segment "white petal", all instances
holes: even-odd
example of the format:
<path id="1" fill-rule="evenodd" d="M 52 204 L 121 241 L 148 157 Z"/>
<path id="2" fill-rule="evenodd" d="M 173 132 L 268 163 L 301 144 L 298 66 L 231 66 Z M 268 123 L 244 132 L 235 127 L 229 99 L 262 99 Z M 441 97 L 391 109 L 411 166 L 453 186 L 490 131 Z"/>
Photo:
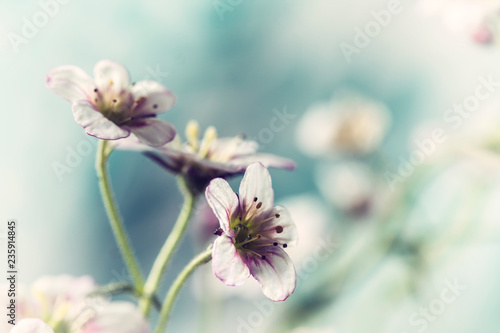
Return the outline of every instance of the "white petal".
<path id="1" fill-rule="evenodd" d="M 91 135 L 104 140 L 113 140 L 123 138 L 129 136 L 130 132 L 128 129 L 121 128 L 103 116 L 100 112 L 95 110 L 89 102 L 85 101 L 79 101 L 74 103 L 72 109 L 74 117 L 77 123 L 84 128 L 87 134 Z"/>
<path id="2" fill-rule="evenodd" d="M 267 238 L 279 243 L 280 245 L 287 244 L 287 246 L 296 246 L 298 239 L 298 233 L 297 228 L 295 224 L 290 215 L 289 211 L 285 208 L 281 206 L 276 206 L 273 210 L 269 216 L 279 214 L 279 218 L 275 218 L 268 223 L 264 223 L 260 229 L 256 232 Z M 279 233 L 276 231 L 280 231 Z"/>
<path id="3" fill-rule="evenodd" d="M 260 215 L 260 212 L 266 212 L 273 208 L 274 200 L 274 193 L 272 186 L 271 178 L 268 170 L 260 163 L 253 163 L 247 168 L 244 176 L 240 184 L 239 191 L 241 209 L 243 213 L 247 212 L 248 210 L 253 209 L 260 203 L 262 203 L 261 207 L 256 212 L 255 216 Z M 256 197 L 258 201 L 254 201 Z"/>
<path id="4" fill-rule="evenodd" d="M 240 285 L 249 277 L 250 273 L 248 268 L 240 254 L 236 249 L 231 238 L 223 234 L 215 240 L 212 255 L 212 265 L 214 273 L 222 282 L 229 286 L 236 286 Z"/>
<path id="5" fill-rule="evenodd" d="M 272 167 L 277 168 L 281 168 L 289 170 L 293 170 L 296 166 L 294 162 L 290 159 L 270 154 L 259 153 L 257 154 L 253 154 L 237 156 L 229 161 L 233 164 L 244 165 L 249 165 L 256 162 L 259 162 L 267 168 Z"/>
<path id="6" fill-rule="evenodd" d="M 144 97 L 139 101 L 136 107 L 133 111 L 133 116 L 150 115 L 154 115 L 165 112 L 172 108 L 175 104 L 176 98 L 174 94 L 167 90 L 155 93 Z"/>
<path id="7" fill-rule="evenodd" d="M 79 100 L 88 100 L 90 96 L 95 88 L 95 84 L 92 78 L 84 71 L 80 68 L 75 66 L 62 66 L 52 70 L 48 75 L 46 79 L 46 84 L 48 88 L 65 99 L 71 102 L 75 102 Z"/>
<path id="8" fill-rule="evenodd" d="M 54 332 L 46 323 L 39 319 L 24 319 L 20 321 L 11 329 L 10 333 L 54 333 Z"/>
<path id="9" fill-rule="evenodd" d="M 250 253 L 245 255 L 245 260 L 250 270 L 252 276 L 261 284 L 262 290 L 265 296 L 274 301 L 283 301 L 291 295 L 295 289 L 296 283 L 296 273 L 293 263 L 286 253 L 280 247 L 271 246 L 262 249 L 259 253 L 266 256 L 265 260 Z"/>
<path id="10" fill-rule="evenodd" d="M 228 183 L 223 178 L 217 178 L 212 180 L 205 190 L 206 198 L 215 215 L 216 215 L 224 232 L 232 236 L 233 232 L 230 228 L 230 221 L 236 217 L 239 211 L 239 203 L 238 198 Z"/>
<path id="11" fill-rule="evenodd" d="M 138 308 L 129 302 L 120 301 L 103 304 L 98 310 L 96 316 L 89 321 L 83 328 L 82 333 L 114 333 L 118 332 L 123 333 L 145 333 L 150 331 L 147 323 Z"/>
<path id="12" fill-rule="evenodd" d="M 143 118 L 131 121 L 127 123 L 125 127 L 129 129 L 141 142 L 150 146 L 157 147 L 162 146 L 169 142 L 173 140 L 176 134 L 176 130 L 174 126 L 170 123 L 166 121 L 152 117 L 147 118 Z"/>
<path id="13" fill-rule="evenodd" d="M 94 79 L 97 86 L 101 89 L 109 87 L 116 92 L 119 92 L 124 89 L 128 87 L 130 83 L 129 75 L 126 69 L 121 65 L 117 63 L 107 60 L 103 60 L 98 62 L 94 68 Z"/>

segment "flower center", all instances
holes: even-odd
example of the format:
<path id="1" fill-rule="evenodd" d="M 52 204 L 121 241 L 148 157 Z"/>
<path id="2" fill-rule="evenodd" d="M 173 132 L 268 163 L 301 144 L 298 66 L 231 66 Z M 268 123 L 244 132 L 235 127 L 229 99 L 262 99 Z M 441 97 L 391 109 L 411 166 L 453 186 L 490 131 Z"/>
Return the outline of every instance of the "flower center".
<path id="1" fill-rule="evenodd" d="M 135 101 L 133 96 L 128 89 L 123 89 L 120 91 L 113 90 L 113 83 L 111 80 L 106 87 L 94 89 L 94 94 L 92 102 L 97 109 L 108 119 L 114 123 L 119 125 L 131 119 L 131 114 L 134 106 L 142 102 L 144 98 L 143 97 Z"/>
<path id="2" fill-rule="evenodd" d="M 284 230 L 283 225 L 275 225 L 272 221 L 280 218 L 280 214 L 276 213 L 267 217 L 257 218 L 255 213 L 262 208 L 262 203 L 255 197 L 250 207 L 236 219 L 229 224 L 235 233 L 234 239 L 234 243 L 237 249 L 243 249 L 258 255 L 264 258 L 266 257 L 258 253 L 258 247 L 275 246 L 282 245 L 283 249 L 287 247 L 287 244 L 281 244 L 274 239 L 277 234 L 281 234 Z M 220 235 L 217 230 L 215 234 Z"/>

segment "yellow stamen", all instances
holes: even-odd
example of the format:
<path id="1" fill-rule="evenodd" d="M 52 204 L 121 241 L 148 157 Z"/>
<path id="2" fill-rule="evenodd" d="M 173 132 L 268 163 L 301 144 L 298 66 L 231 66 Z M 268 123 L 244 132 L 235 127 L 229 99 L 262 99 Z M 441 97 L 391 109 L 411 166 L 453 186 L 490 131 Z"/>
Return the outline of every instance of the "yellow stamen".
<path id="1" fill-rule="evenodd" d="M 186 131 L 185 134 L 189 145 L 196 151 L 198 151 L 198 147 L 199 129 L 199 124 L 194 120 L 190 120 L 192 121 L 189 121 L 186 127 Z"/>
<path id="2" fill-rule="evenodd" d="M 207 155 L 213 142 L 217 139 L 217 132 L 215 128 L 216 127 L 211 126 L 206 129 L 202 142 L 201 140 L 199 155 L 200 157 L 205 158 Z"/>

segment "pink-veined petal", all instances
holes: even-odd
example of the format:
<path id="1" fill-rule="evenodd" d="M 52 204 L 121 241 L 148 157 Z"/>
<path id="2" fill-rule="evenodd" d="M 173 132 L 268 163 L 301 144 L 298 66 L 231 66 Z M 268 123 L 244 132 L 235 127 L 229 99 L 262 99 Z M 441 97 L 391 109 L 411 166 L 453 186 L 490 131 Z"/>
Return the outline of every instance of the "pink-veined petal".
<path id="1" fill-rule="evenodd" d="M 291 217 L 289 211 L 285 207 L 276 205 L 269 216 L 278 214 L 279 217 L 273 219 L 268 223 L 263 223 L 260 228 L 255 231 L 268 239 L 270 239 L 274 242 L 278 242 L 280 245 L 287 244 L 287 246 L 295 246 L 298 241 L 298 233 L 297 228 L 294 222 Z"/>
<path id="2" fill-rule="evenodd" d="M 236 286 L 240 285 L 250 276 L 250 272 L 248 268 L 240 254 L 236 249 L 231 238 L 223 234 L 215 240 L 212 252 L 212 265 L 214 273 L 222 282 L 229 286 Z"/>
<path id="3" fill-rule="evenodd" d="M 129 121 L 125 126 L 127 128 L 142 142 L 150 146 L 157 147 L 162 146 L 169 142 L 173 140 L 176 135 L 176 130 L 174 126 L 169 122 L 153 117 L 146 118 L 141 118 Z"/>
<path id="4" fill-rule="evenodd" d="M 74 66 L 61 66 L 51 70 L 46 79 L 46 84 L 48 88 L 65 99 L 71 102 L 75 102 L 81 100 L 88 100 L 90 96 L 95 88 L 94 80 L 83 70 L 81 68 Z"/>
<path id="5" fill-rule="evenodd" d="M 30 318 L 28 319 L 24 319 L 20 321 L 14 326 L 10 332 L 11 333 L 54 333 L 54 332 L 46 323 L 39 319 L 34 318 Z"/>
<path id="6" fill-rule="evenodd" d="M 220 223 L 220 226 L 226 234 L 231 236 L 234 235 L 234 231 L 230 227 L 231 220 L 235 218 L 239 211 L 239 203 L 238 198 L 228 183 L 228 182 L 221 178 L 217 178 L 212 180 L 206 189 L 205 193 L 207 201 Z"/>
<path id="7" fill-rule="evenodd" d="M 74 117 L 77 123 L 84 128 L 87 134 L 105 140 L 113 140 L 123 138 L 129 136 L 130 132 L 129 130 L 122 128 L 118 126 L 103 116 L 100 112 L 95 110 L 89 102 L 85 101 L 79 101 L 73 104 L 72 109 Z"/>
<path id="8" fill-rule="evenodd" d="M 240 184 L 239 190 L 239 194 L 242 212 L 246 213 L 247 211 L 252 210 L 254 211 L 253 216 L 258 216 L 265 212 L 267 212 L 273 208 L 274 200 L 274 192 L 272 188 L 272 181 L 268 170 L 260 163 L 252 163 L 246 170 L 243 178 Z"/>
<path id="9" fill-rule="evenodd" d="M 262 164 L 267 168 L 272 167 L 277 168 L 281 168 L 289 170 L 295 169 L 296 165 L 294 161 L 290 159 L 278 156 L 272 154 L 260 153 L 255 154 L 235 156 L 232 160 L 231 158 L 231 163 L 242 165 L 249 165 L 256 162 L 260 162 Z"/>
<path id="10" fill-rule="evenodd" d="M 143 115 L 154 115 L 165 112 L 172 108 L 175 104 L 176 98 L 174 94 L 167 90 L 163 92 L 154 93 L 140 99 L 138 103 L 133 112 L 133 114 L 135 117 Z"/>
<path id="11" fill-rule="evenodd" d="M 252 253 L 245 253 L 245 261 L 249 268 L 252 276 L 260 283 L 264 295 L 271 300 L 276 301 L 284 301 L 292 294 L 296 286 L 296 275 L 295 268 L 291 260 L 284 250 L 276 246 L 271 246 L 259 249 L 259 254 L 264 255 L 265 259 Z"/>
<path id="12" fill-rule="evenodd" d="M 94 70 L 94 79 L 96 84 L 99 89 L 110 87 L 114 91 L 117 93 L 126 88 L 128 88 L 130 81 L 128 72 L 125 67 L 117 63 L 113 62 L 109 60 L 101 60 L 95 65 Z"/>

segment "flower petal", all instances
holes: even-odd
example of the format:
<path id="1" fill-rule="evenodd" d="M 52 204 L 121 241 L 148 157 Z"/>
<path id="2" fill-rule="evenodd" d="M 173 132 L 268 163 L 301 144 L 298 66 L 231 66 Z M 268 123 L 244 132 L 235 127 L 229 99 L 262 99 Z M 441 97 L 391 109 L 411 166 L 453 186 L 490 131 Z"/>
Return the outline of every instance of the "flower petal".
<path id="1" fill-rule="evenodd" d="M 236 249 L 231 238 L 223 234 L 215 240 L 212 252 L 212 265 L 214 273 L 222 282 L 229 286 L 236 286 L 240 285 L 250 276 L 250 272 L 248 268 L 240 254 Z"/>
<path id="2" fill-rule="evenodd" d="M 136 135 L 139 140 L 140 141 L 150 146 L 157 147 L 162 146 L 167 143 L 173 140 L 176 134 L 176 130 L 174 126 L 170 123 L 166 121 L 152 117 L 146 118 L 140 118 L 132 120 L 126 123 L 124 127 L 129 129 L 132 133 Z"/>
<path id="3" fill-rule="evenodd" d="M 118 93 L 129 86 L 130 82 L 129 75 L 126 69 L 121 65 L 117 63 L 107 60 L 101 60 L 95 65 L 94 70 L 94 78 L 95 82 L 99 89 L 110 87 L 114 91 Z"/>
<path id="4" fill-rule="evenodd" d="M 267 168 L 272 167 L 277 168 L 281 168 L 289 170 L 295 169 L 296 165 L 294 161 L 290 159 L 277 156 L 272 154 L 260 153 L 255 154 L 247 155 L 242 155 L 234 157 L 230 162 L 234 164 L 245 165 L 249 165 L 252 163 L 259 162 Z"/>
<path id="5" fill-rule="evenodd" d="M 228 183 L 228 182 L 221 178 L 217 178 L 212 180 L 207 187 L 205 192 L 206 198 L 211 208 L 218 219 L 221 227 L 225 233 L 231 236 L 234 235 L 234 231 L 230 227 L 230 223 L 232 219 L 236 218 L 239 212 L 239 203 L 238 198 Z"/>
<path id="6" fill-rule="evenodd" d="M 253 163 L 247 168 L 244 176 L 240 184 L 239 191 L 240 200 L 242 212 L 246 212 L 260 205 L 258 211 L 263 213 L 273 208 L 274 200 L 274 193 L 272 186 L 271 178 L 268 170 L 260 163 Z"/>
<path id="7" fill-rule="evenodd" d="M 149 332 L 149 326 L 139 310 L 136 306 L 129 302 L 123 301 L 118 301 L 116 302 L 111 302 L 103 305 L 92 319 L 86 324 L 82 330 L 82 333 L 113 333 L 117 332 L 124 333 L 145 333 Z"/>
<path id="8" fill-rule="evenodd" d="M 154 81 L 139 81 L 130 89 L 135 99 L 139 101 L 139 102 L 134 111 L 134 116 L 147 115 L 159 114 L 167 111 L 174 106 L 176 99 L 175 95 L 172 92 L 162 85 Z"/>
<path id="9" fill-rule="evenodd" d="M 49 73 L 46 79 L 46 84 L 48 88 L 65 99 L 71 102 L 75 102 L 79 100 L 88 100 L 91 93 L 92 94 L 95 87 L 95 84 L 93 80 L 85 71 L 78 67 L 74 66 L 62 66 L 54 69 Z"/>
<path id="10" fill-rule="evenodd" d="M 252 253 L 245 253 L 245 261 L 249 268 L 252 276 L 260 283 L 263 292 L 265 296 L 274 301 L 284 301 L 292 294 L 295 289 L 296 283 L 296 273 L 293 263 L 285 251 L 278 247 L 271 246 L 260 249 L 259 253 L 265 256 L 265 259 Z"/>
<path id="11" fill-rule="evenodd" d="M 122 128 L 118 126 L 103 116 L 103 114 L 95 110 L 89 102 L 85 101 L 79 101 L 74 103 L 72 107 L 73 115 L 77 123 L 84 128 L 87 134 L 105 140 L 113 140 L 123 138 L 129 136 L 130 132 L 129 130 Z"/>
<path id="12" fill-rule="evenodd" d="M 264 223 L 256 232 L 260 234 L 264 237 L 270 239 L 274 242 L 278 242 L 280 245 L 287 244 L 287 246 L 296 246 L 298 239 L 298 233 L 297 228 L 295 224 L 290 215 L 289 211 L 285 207 L 279 206 L 275 206 L 272 212 L 269 216 L 276 215 L 280 217 L 275 218 L 268 223 Z"/>
<path id="13" fill-rule="evenodd" d="M 14 326 L 10 332 L 11 333 L 54 333 L 54 332 L 46 323 L 39 319 L 31 318 L 27 319 L 24 319 L 20 321 Z"/>

